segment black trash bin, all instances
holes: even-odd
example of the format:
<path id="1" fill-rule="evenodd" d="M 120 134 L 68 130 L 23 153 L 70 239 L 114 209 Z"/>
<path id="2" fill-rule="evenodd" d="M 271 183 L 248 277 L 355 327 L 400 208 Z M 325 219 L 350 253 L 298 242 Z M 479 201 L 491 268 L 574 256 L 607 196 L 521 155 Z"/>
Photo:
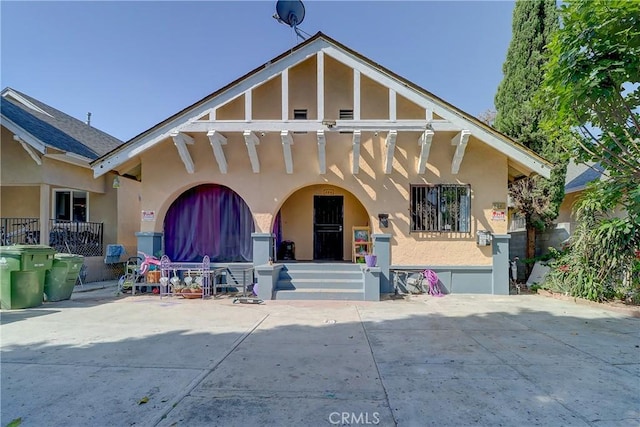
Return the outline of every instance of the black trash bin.
<path id="1" fill-rule="evenodd" d="M 286 240 L 281 242 L 278 248 L 278 252 L 277 254 L 278 260 L 295 260 L 295 242 L 288 240 Z"/>

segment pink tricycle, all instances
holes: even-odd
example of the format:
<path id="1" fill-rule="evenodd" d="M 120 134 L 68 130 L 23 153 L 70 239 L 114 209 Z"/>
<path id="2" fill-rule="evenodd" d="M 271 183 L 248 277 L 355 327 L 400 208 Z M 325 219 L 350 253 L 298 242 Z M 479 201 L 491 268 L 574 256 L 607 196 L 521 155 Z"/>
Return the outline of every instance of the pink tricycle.
<path id="1" fill-rule="evenodd" d="M 141 251 L 137 251 L 140 256 L 134 257 L 130 257 L 125 264 L 123 276 L 120 277 L 118 285 L 119 289 L 119 292 L 126 292 L 131 291 L 134 295 L 137 287 L 142 293 L 147 292 L 147 287 L 155 287 L 154 292 L 160 284 L 152 283 L 147 284 L 145 278 L 152 266 L 156 266 L 155 268 L 159 269 L 160 264 L 160 260 L 152 255 L 148 255 Z"/>

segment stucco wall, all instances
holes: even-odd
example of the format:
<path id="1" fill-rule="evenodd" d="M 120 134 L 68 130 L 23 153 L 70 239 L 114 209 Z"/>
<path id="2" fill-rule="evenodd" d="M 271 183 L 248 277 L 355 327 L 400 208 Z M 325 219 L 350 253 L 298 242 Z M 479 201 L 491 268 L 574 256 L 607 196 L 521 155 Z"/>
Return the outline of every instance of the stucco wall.
<path id="1" fill-rule="evenodd" d="M 42 180 L 42 175 L 43 169 L 35 163 L 35 162 L 19 143 L 13 140 L 13 133 L 4 127 L 1 128 L 0 151 L 0 181 L 2 185 L 19 184 L 39 184 Z"/>
<path id="2" fill-rule="evenodd" d="M 30 218 L 39 217 L 40 213 L 39 209 L 40 201 L 40 187 L 32 186 L 15 186 L 11 187 L 5 186 L 0 187 L 0 217 L 21 217 Z"/>
<path id="3" fill-rule="evenodd" d="M 558 217 L 555 222 L 558 223 L 573 222 L 573 217 L 572 212 L 574 203 L 575 203 L 582 193 L 581 191 L 577 192 L 566 194 L 560 206 L 559 211 Z"/>
<path id="4" fill-rule="evenodd" d="M 469 140 L 459 174 L 451 175 L 451 165 L 456 147 L 450 143 L 456 132 L 436 132 L 432 142 L 426 174 L 417 175 L 417 159 L 420 153 L 419 132 L 398 132 L 392 174 L 384 174 L 386 133 L 362 132 L 358 175 L 352 174 L 352 135 L 326 130 L 326 173 L 320 175 L 316 133 L 294 134 L 293 155 L 293 175 L 286 174 L 281 139 L 278 132 L 265 133 L 256 148 L 260 163 L 260 173 L 252 173 L 246 145 L 241 132 L 225 132 L 228 143 L 223 148 L 228 166 L 228 174 L 220 174 L 206 133 L 193 133 L 194 144 L 188 146 L 196 171 L 188 175 L 171 138 L 167 139 L 141 154 L 143 180 L 140 191 L 143 196 L 140 209 L 156 211 L 156 222 L 140 222 L 140 231 L 162 232 L 165 214 L 173 201 L 186 190 L 200 184 L 213 183 L 228 186 L 243 198 L 253 213 L 257 232 L 271 232 L 275 214 L 283 208 L 284 238 L 295 241 L 299 259 L 312 256 L 312 193 L 323 186 L 335 186 L 351 200 L 360 202 L 366 219 L 354 212 L 358 225 L 371 224 L 373 233 L 391 233 L 392 265 L 492 265 L 491 247 L 478 247 L 475 242 L 476 230 L 488 230 L 499 235 L 507 232 L 507 221 L 493 221 L 491 215 L 493 202 L 506 203 L 508 174 L 507 157 L 473 137 Z M 471 184 L 471 233 L 410 233 L 409 190 L 411 184 Z M 289 69 L 289 118 L 293 119 L 293 109 L 308 109 L 308 120 L 317 119 L 317 58 L 313 56 Z M 339 110 L 353 108 L 353 70 L 325 55 L 324 103 L 326 119 L 338 118 Z M 361 119 L 389 119 L 389 89 L 361 74 Z M 281 110 L 281 78 L 277 77 L 253 89 L 253 118 L 279 118 Z M 425 119 L 426 111 L 398 95 L 396 101 L 398 119 Z M 244 95 L 217 110 L 217 119 L 244 120 Z M 389 228 L 378 229 L 378 216 L 381 212 L 389 215 Z M 351 252 L 349 238 L 345 238 L 345 258 L 349 259 Z M 345 222 L 345 232 L 349 232 L 351 225 Z"/>
<path id="5" fill-rule="evenodd" d="M 283 240 L 293 240 L 296 245 L 296 260 L 313 260 L 313 240 L 314 236 L 313 225 L 313 210 L 314 196 L 320 196 L 329 194 L 337 196 L 343 196 L 343 210 L 344 214 L 343 231 L 344 236 L 343 247 L 344 260 L 351 260 L 351 241 L 350 234 L 353 226 L 369 226 L 369 216 L 359 201 L 351 194 L 343 189 L 334 186 L 321 184 L 302 188 L 291 195 L 282 206 L 281 210 L 282 234 Z"/>
<path id="6" fill-rule="evenodd" d="M 204 134 L 194 134 L 195 142 L 189 149 L 195 165 L 195 174 L 187 174 L 170 139 L 143 153 L 142 209 L 156 211 L 156 221 L 140 223 L 141 231 L 161 231 L 166 211 L 175 198 L 189 188 L 204 183 L 217 183 L 233 189 L 246 201 L 256 220 L 256 231 L 271 232 L 274 215 L 287 199 L 297 191 L 308 186 L 323 184 L 335 185 L 353 194 L 362 204 L 370 216 L 369 221 L 373 226 L 373 232 L 392 233 L 392 264 L 477 265 L 491 265 L 491 247 L 478 247 L 475 242 L 476 230 L 488 230 L 500 234 L 506 233 L 507 225 L 505 221 L 491 221 L 492 202 L 506 202 L 507 160 L 505 156 L 473 138 L 469 142 L 459 175 L 450 174 L 451 162 L 455 149 L 451 144 L 452 133 L 435 133 L 427 171 L 422 177 L 416 174 L 416 159 L 419 154 L 418 133 L 399 133 L 396 145 L 393 173 L 389 175 L 383 173 L 385 153 L 384 135 L 363 134 L 359 175 L 351 174 L 351 134 L 327 133 L 327 174 L 319 175 L 315 134 L 296 135 L 293 147 L 294 175 L 287 175 L 285 170 L 280 137 L 275 133 L 265 135 L 257 147 L 261 168 L 259 175 L 252 173 L 242 134 L 227 134 L 228 143 L 224 148 L 228 163 L 228 174 L 220 174 L 208 140 Z M 472 214 L 471 233 L 409 233 L 409 184 L 471 183 L 471 206 Z M 378 229 L 377 213 L 388 213 L 390 225 L 387 229 Z M 294 239 L 298 250 L 305 250 L 300 236 Z"/>
<path id="7" fill-rule="evenodd" d="M 317 119 L 317 92 L 316 88 L 317 74 L 317 61 L 315 55 L 307 60 L 289 69 L 289 119 L 293 119 L 293 111 L 296 109 L 306 109 L 308 112 L 308 119 Z"/>

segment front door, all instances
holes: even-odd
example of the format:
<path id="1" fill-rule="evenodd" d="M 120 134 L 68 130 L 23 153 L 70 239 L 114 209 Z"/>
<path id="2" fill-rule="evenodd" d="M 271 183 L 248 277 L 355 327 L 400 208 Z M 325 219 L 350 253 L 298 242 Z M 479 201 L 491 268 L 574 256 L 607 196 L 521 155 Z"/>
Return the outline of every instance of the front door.
<path id="1" fill-rule="evenodd" d="M 314 260 L 343 260 L 343 196 L 314 196 Z"/>

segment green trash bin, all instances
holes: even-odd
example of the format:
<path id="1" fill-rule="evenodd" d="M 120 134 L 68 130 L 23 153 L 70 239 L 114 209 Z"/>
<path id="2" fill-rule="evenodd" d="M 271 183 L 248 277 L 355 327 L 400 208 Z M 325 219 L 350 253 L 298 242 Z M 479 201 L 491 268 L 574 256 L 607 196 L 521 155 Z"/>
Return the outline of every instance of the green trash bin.
<path id="1" fill-rule="evenodd" d="M 83 264 L 84 258 L 82 255 L 55 253 L 52 268 L 45 273 L 44 293 L 47 297 L 47 301 L 60 301 L 70 299 L 80 270 Z"/>
<path id="2" fill-rule="evenodd" d="M 4 309 L 31 308 L 41 305 L 44 291 L 44 282 L 46 271 L 52 268 L 55 250 L 49 246 L 37 245 L 0 246 L 0 307 Z"/>

